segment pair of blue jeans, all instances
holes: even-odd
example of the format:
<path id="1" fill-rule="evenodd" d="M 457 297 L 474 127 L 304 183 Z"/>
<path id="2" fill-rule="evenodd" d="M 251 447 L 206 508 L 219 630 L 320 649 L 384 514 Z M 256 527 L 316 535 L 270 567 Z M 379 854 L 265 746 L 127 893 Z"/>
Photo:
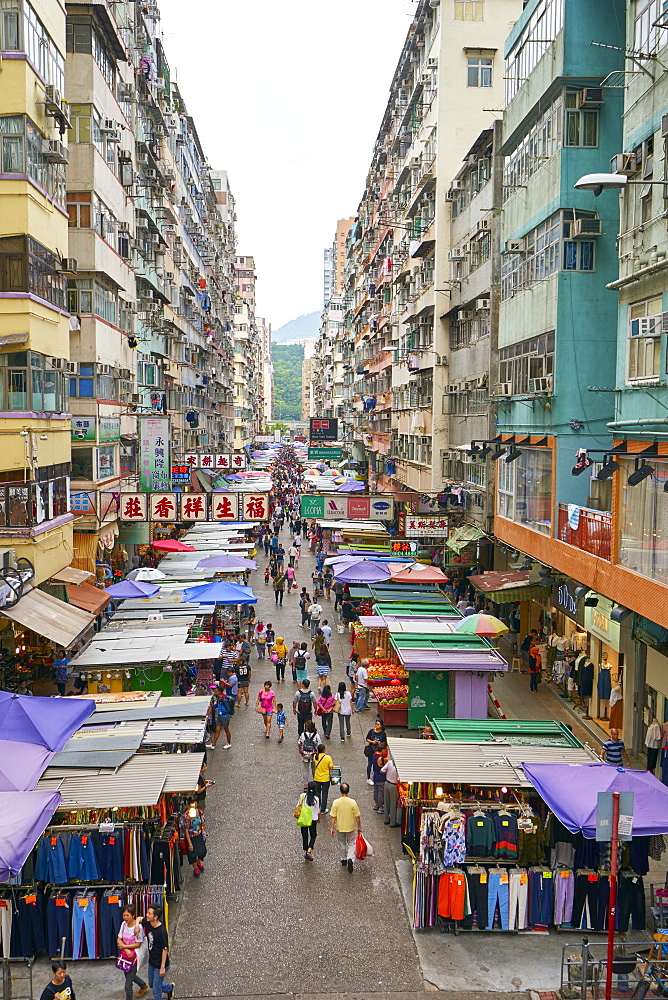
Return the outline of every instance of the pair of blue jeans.
<path id="1" fill-rule="evenodd" d="M 356 694 L 356 701 L 355 710 L 359 712 L 367 707 L 370 693 L 368 687 L 360 687 L 358 686 Z"/>
<path id="2" fill-rule="evenodd" d="M 68 874 L 70 880 L 83 881 L 92 881 L 100 878 L 99 870 L 93 839 L 89 836 L 74 833 L 71 837 L 68 858 Z"/>
<path id="3" fill-rule="evenodd" d="M 488 874 L 488 912 L 489 926 L 493 926 L 495 908 L 498 902 L 502 930 L 508 930 L 509 902 L 509 894 L 508 873 L 505 871 L 498 871 L 490 870 Z"/>
<path id="4" fill-rule="evenodd" d="M 72 956 L 75 961 L 82 957 L 84 932 L 85 932 L 87 954 L 89 959 L 99 958 L 96 920 L 97 898 L 92 896 L 75 897 L 73 903 L 72 926 Z"/>
<path id="5" fill-rule="evenodd" d="M 148 966 L 148 986 L 152 989 L 154 1000 L 162 1000 L 162 991 L 164 979 L 165 977 L 160 975 L 160 970 L 150 964 Z M 169 969 L 169 961 L 167 961 L 165 968 L 165 975 Z"/>

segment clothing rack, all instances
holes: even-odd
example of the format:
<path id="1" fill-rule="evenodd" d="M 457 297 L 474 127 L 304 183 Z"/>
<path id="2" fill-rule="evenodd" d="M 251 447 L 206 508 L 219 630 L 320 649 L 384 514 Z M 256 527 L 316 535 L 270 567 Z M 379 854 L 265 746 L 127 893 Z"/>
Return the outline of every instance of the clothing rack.
<path id="1" fill-rule="evenodd" d="M 153 819 L 142 819 L 140 820 L 135 819 L 124 821 L 101 821 L 97 823 L 61 824 L 54 824 L 47 827 L 44 832 L 52 831 L 56 832 L 73 831 L 77 831 L 85 829 L 96 830 L 103 833 L 108 831 L 100 830 L 101 825 L 113 826 L 114 829 L 132 825 L 141 825 L 147 822 L 153 822 Z"/>

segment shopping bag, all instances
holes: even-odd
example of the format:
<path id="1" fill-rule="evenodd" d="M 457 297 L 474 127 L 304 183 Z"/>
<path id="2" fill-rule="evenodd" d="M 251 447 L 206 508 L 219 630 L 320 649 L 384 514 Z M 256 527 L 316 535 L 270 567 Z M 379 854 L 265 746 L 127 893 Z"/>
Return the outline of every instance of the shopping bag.
<path id="1" fill-rule="evenodd" d="M 132 956 L 128 958 L 129 952 L 124 950 L 119 953 L 116 962 L 116 967 L 127 973 L 133 968 L 135 967 L 136 961 L 136 955 L 133 951 Z"/>
<path id="2" fill-rule="evenodd" d="M 371 857 L 375 854 L 372 846 L 364 836 L 361 836 L 366 845 L 366 856 Z"/>
<path id="3" fill-rule="evenodd" d="M 359 833 L 356 840 L 355 847 L 355 853 L 358 860 L 362 860 L 366 858 L 367 852 L 367 843 L 365 839 L 361 833 Z"/>
<path id="4" fill-rule="evenodd" d="M 311 807 L 307 805 L 304 796 L 302 802 L 299 815 L 296 819 L 297 826 L 304 827 L 311 827 L 313 820 L 312 810 Z"/>

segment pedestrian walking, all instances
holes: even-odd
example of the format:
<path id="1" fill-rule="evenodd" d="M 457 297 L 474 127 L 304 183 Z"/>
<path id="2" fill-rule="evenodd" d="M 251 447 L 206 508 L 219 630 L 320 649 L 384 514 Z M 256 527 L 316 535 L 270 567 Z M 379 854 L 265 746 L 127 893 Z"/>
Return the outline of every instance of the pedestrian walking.
<path id="1" fill-rule="evenodd" d="M 138 976 L 138 951 L 145 938 L 143 927 L 136 917 L 136 910 L 133 905 L 127 904 L 122 913 L 123 921 L 119 929 L 117 940 L 119 951 L 117 966 L 123 971 L 125 979 L 125 994 L 126 1000 L 133 1000 L 133 987 L 135 983 L 140 987 L 137 996 L 141 997 L 148 991 L 148 984 Z"/>
<path id="2" fill-rule="evenodd" d="M 266 535 L 265 533 L 263 544 L 265 556 L 267 559 L 269 555 L 271 539 L 272 535 L 270 530 L 267 530 Z"/>
<path id="3" fill-rule="evenodd" d="M 356 672 L 356 703 L 355 708 L 357 712 L 368 711 L 369 690 L 368 685 L 368 668 L 369 662 L 366 658 L 361 660 L 360 664 Z"/>
<path id="4" fill-rule="evenodd" d="M 276 636 L 272 623 L 267 623 L 265 634 L 266 634 L 267 646 L 270 647 L 274 643 Z"/>
<path id="5" fill-rule="evenodd" d="M 52 978 L 42 992 L 40 1000 L 75 1000 L 75 994 L 71 979 L 67 972 L 66 962 L 62 961 L 54 961 L 51 966 L 52 970 Z"/>
<path id="6" fill-rule="evenodd" d="M 359 654 L 355 652 L 351 652 L 350 658 L 345 667 L 347 676 L 351 685 L 352 690 L 356 682 L 356 675 L 359 664 Z"/>
<path id="7" fill-rule="evenodd" d="M 331 589 L 335 596 L 334 611 L 338 609 L 342 601 L 344 589 L 344 585 L 342 581 L 334 580 L 333 584 Z"/>
<path id="8" fill-rule="evenodd" d="M 388 756 L 386 763 L 381 767 L 386 779 L 384 787 L 384 810 L 385 814 L 384 823 L 393 827 L 398 827 L 401 825 L 400 814 L 400 808 L 398 804 L 398 773 L 396 767 L 392 758 Z"/>
<path id="9" fill-rule="evenodd" d="M 320 627 L 324 637 L 327 647 L 329 647 L 331 639 L 332 632 L 332 628 L 329 624 L 327 619 L 323 619 Z"/>
<path id="10" fill-rule="evenodd" d="M 286 583 L 286 576 L 281 566 L 279 567 L 274 578 L 273 587 L 275 595 L 275 604 L 282 606 Z"/>
<path id="11" fill-rule="evenodd" d="M 294 543 L 289 547 L 288 552 L 288 567 L 295 568 L 295 561 L 298 557 L 298 549 Z"/>
<path id="12" fill-rule="evenodd" d="M 285 549 L 280 542 L 276 551 L 276 557 L 278 566 L 281 570 L 284 566 L 285 558 Z"/>
<path id="13" fill-rule="evenodd" d="M 324 747 L 320 747 L 314 755 L 313 760 L 313 778 L 317 787 L 317 792 L 320 802 L 320 807 L 323 814 L 328 814 L 327 803 L 333 765 L 333 759 Z"/>
<path id="14" fill-rule="evenodd" d="M 303 781 L 306 785 L 312 778 L 312 764 L 314 756 L 319 750 L 324 748 L 323 743 L 316 729 L 315 724 L 311 718 L 305 721 L 303 732 L 299 735 L 298 742 L 298 751 L 302 759 L 303 767 Z"/>
<path id="15" fill-rule="evenodd" d="M 617 729 L 610 729 L 609 734 L 609 739 L 605 741 L 602 745 L 601 759 L 607 763 L 617 767 L 623 766 L 630 767 L 630 761 L 626 750 L 624 741 L 619 738 L 619 734 Z"/>
<path id="16" fill-rule="evenodd" d="M 297 681 L 296 670 L 294 662 L 300 648 L 299 640 L 293 640 L 292 646 L 288 653 L 287 662 L 287 666 L 289 666 L 291 670 L 293 683 Z"/>
<path id="17" fill-rule="evenodd" d="M 301 687 L 296 693 L 293 700 L 293 714 L 297 715 L 298 727 L 298 732 L 300 737 L 304 730 L 305 723 L 312 720 L 313 708 L 317 701 L 316 697 L 310 689 L 310 680 L 307 678 L 301 682 Z"/>
<path id="18" fill-rule="evenodd" d="M 520 656 L 523 662 L 523 672 L 529 671 L 530 661 L 530 649 L 537 642 L 538 632 L 533 628 L 524 638 L 520 646 Z"/>
<path id="19" fill-rule="evenodd" d="M 286 580 L 286 596 L 289 596 L 290 592 L 296 586 L 295 575 L 295 571 L 294 567 L 288 566 L 285 572 Z"/>
<path id="20" fill-rule="evenodd" d="M 352 695 L 347 689 L 345 682 L 341 681 L 339 684 L 335 700 L 334 713 L 338 714 L 339 722 L 340 738 L 341 742 L 345 742 L 344 727 L 349 739 L 351 736 L 351 717 L 354 711 Z"/>
<path id="21" fill-rule="evenodd" d="M 206 834 L 203 811 L 193 804 L 187 811 L 185 818 L 185 836 L 187 851 L 188 863 L 193 866 L 193 877 L 199 878 L 204 868 L 203 861 L 207 854 L 206 841 Z"/>
<path id="22" fill-rule="evenodd" d="M 283 703 L 277 703 L 276 708 L 276 723 L 279 737 L 278 739 L 278 743 L 282 743 L 284 739 L 284 732 L 286 724 L 286 712 L 285 714 Z"/>
<path id="23" fill-rule="evenodd" d="M 349 797 L 350 787 L 345 781 L 340 787 L 340 797 L 333 801 L 330 814 L 330 832 L 332 837 L 337 836 L 342 866 L 347 866 L 348 872 L 352 874 L 354 865 L 356 836 L 362 833 L 361 818 L 359 807 L 356 801 Z"/>
<path id="24" fill-rule="evenodd" d="M 59 649 L 53 663 L 53 679 L 60 696 L 64 696 L 68 678 L 68 665 L 69 661 L 63 649 Z"/>
<path id="25" fill-rule="evenodd" d="M 320 818 L 320 805 L 317 793 L 317 786 L 315 781 L 311 780 L 305 786 L 305 790 L 300 796 L 294 814 L 297 824 L 301 831 L 303 851 L 305 859 L 313 861 L 313 850 L 317 835 L 317 829 Z"/>
<path id="26" fill-rule="evenodd" d="M 323 575 L 323 583 L 325 592 L 325 596 L 328 601 L 331 597 L 331 592 L 333 581 L 333 575 L 332 568 L 328 566 L 324 568 Z"/>
<path id="27" fill-rule="evenodd" d="M 374 803 L 373 809 L 380 814 L 384 814 L 384 788 L 386 781 L 386 775 L 382 769 L 387 761 L 387 746 L 382 746 L 374 752 L 372 759 L 372 771 Z"/>
<path id="28" fill-rule="evenodd" d="M 285 672 L 286 662 L 288 654 L 288 649 L 282 636 L 277 638 L 270 651 L 270 657 L 275 666 L 276 674 L 276 682 L 285 681 Z"/>
<path id="29" fill-rule="evenodd" d="M 333 719 L 335 699 L 333 695 L 329 684 L 324 684 L 317 702 L 316 713 L 320 716 L 323 734 L 328 741 L 330 739 Z"/>
<path id="30" fill-rule="evenodd" d="M 308 612 L 312 639 L 314 638 L 316 633 L 320 626 L 320 622 L 323 610 L 322 606 L 315 600 L 308 606 Z"/>
<path id="31" fill-rule="evenodd" d="M 237 706 L 241 706 L 242 697 L 245 697 L 245 705 L 249 706 L 249 687 L 251 679 L 251 667 L 247 661 L 241 660 L 236 664 L 236 673 L 238 684 Z"/>
<path id="32" fill-rule="evenodd" d="M 169 944 L 167 931 L 162 921 L 163 911 L 162 907 L 156 904 L 148 908 L 142 923 L 143 928 L 148 940 L 148 985 L 152 989 L 154 1000 L 162 1000 L 164 978 L 170 966 L 169 959 Z"/>
<path id="33" fill-rule="evenodd" d="M 301 686 L 304 681 L 308 680 L 308 661 L 310 658 L 310 654 L 307 648 L 307 644 L 302 641 L 299 651 L 295 656 L 294 663 L 297 685 Z"/>
<path id="34" fill-rule="evenodd" d="M 270 738 L 270 733 L 273 715 L 276 710 L 276 699 L 275 694 L 272 689 L 272 682 L 269 680 L 264 682 L 263 689 L 258 692 L 255 709 L 260 714 L 262 714 L 264 723 L 266 740 Z"/>
<path id="35" fill-rule="evenodd" d="M 214 729 L 210 749 L 215 749 L 220 735 L 221 729 L 224 729 L 227 741 L 222 748 L 227 750 L 231 745 L 230 720 L 234 710 L 234 702 L 226 692 L 224 686 L 219 686 L 214 693 L 211 703 L 211 707 Z"/>
<path id="36" fill-rule="evenodd" d="M 262 619 L 258 619 L 254 634 L 258 660 L 265 658 L 267 639 L 266 630 Z"/>
<path id="37" fill-rule="evenodd" d="M 301 590 L 299 603 L 301 614 L 301 628 L 310 627 L 310 616 L 308 610 L 312 602 L 305 588 Z"/>
<path id="38" fill-rule="evenodd" d="M 530 686 L 530 691 L 533 693 L 537 693 L 538 687 L 538 680 L 541 669 L 541 659 L 536 645 L 532 645 L 529 651 L 529 664 Z"/>
<path id="39" fill-rule="evenodd" d="M 371 729 L 367 733 L 365 739 L 364 753 L 367 759 L 367 783 L 372 786 L 374 782 L 371 776 L 373 767 L 373 757 L 375 752 L 387 746 L 387 740 L 384 723 L 378 718 Z"/>
<path id="40" fill-rule="evenodd" d="M 323 689 L 327 683 L 328 678 L 331 670 L 331 657 L 327 648 L 322 644 L 316 653 L 315 658 L 318 683 L 318 688 Z"/>

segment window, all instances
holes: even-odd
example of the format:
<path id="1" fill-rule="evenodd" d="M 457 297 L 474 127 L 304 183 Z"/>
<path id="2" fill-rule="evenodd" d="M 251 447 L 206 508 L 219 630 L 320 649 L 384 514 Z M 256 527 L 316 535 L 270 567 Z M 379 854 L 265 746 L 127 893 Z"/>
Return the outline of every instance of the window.
<path id="1" fill-rule="evenodd" d="M 525 250 L 513 253 L 508 252 L 503 255 L 502 272 L 502 302 L 532 287 L 539 281 L 544 280 L 561 270 L 568 271 L 593 272 L 595 264 L 594 240 L 569 239 L 574 216 L 572 210 L 556 213 L 527 234 L 525 238 Z M 592 218 L 592 214 L 575 211 L 575 218 Z"/>
<path id="2" fill-rule="evenodd" d="M 87 54 L 92 54 L 108 86 L 113 90 L 115 83 L 115 62 L 109 55 L 99 35 L 93 26 L 90 19 L 75 19 L 68 16 L 67 27 L 66 46 L 67 52 Z"/>
<path id="3" fill-rule="evenodd" d="M 60 309 L 65 309 L 65 289 L 64 278 L 59 271 L 60 261 L 54 254 L 31 237 L 21 236 L 0 238 L 0 292 L 21 292 L 34 294 Z"/>
<path id="4" fill-rule="evenodd" d="M 504 202 L 513 196 L 518 188 L 526 184 L 531 177 L 561 148 L 563 101 L 561 96 L 547 109 L 539 120 L 534 124 L 515 149 L 504 160 L 504 181 L 503 196 Z"/>
<path id="5" fill-rule="evenodd" d="M 42 143 L 44 137 L 28 117 L 22 115 L 0 116 L 1 172 L 7 174 L 15 173 L 27 176 L 44 189 L 60 203 L 65 204 L 65 175 L 63 166 L 48 162 L 43 158 Z"/>
<path id="6" fill-rule="evenodd" d="M 634 7 L 634 40 L 633 47 L 636 52 L 649 54 L 656 52 L 666 41 L 662 34 L 662 29 L 658 26 L 665 22 L 665 3 L 661 0 L 635 0 Z"/>
<path id="7" fill-rule="evenodd" d="M 116 449 L 114 445 L 97 448 L 97 479 L 102 479 L 112 477 L 116 474 L 116 465 L 115 461 Z"/>
<path id="8" fill-rule="evenodd" d="M 497 513 L 501 516 L 545 534 L 551 534 L 552 514 L 552 453 L 548 450 L 522 448 L 520 458 L 508 464 L 503 456 L 497 463 Z"/>
<path id="9" fill-rule="evenodd" d="M 67 406 L 67 399 L 65 379 L 60 371 L 53 368 L 51 360 L 36 352 L 22 351 L 0 355 L 0 408 L 6 410 L 48 412 L 64 412 Z"/>
<path id="10" fill-rule="evenodd" d="M 18 0 L 1 0 L 0 5 L 0 50 L 7 51 L 18 50 L 20 47 L 20 9 Z"/>
<path id="11" fill-rule="evenodd" d="M 484 7 L 484 0 L 455 0 L 455 20 L 472 21 L 483 21 Z"/>
<path id="12" fill-rule="evenodd" d="M 72 470 L 72 478 L 78 480 L 93 481 L 93 455 L 94 449 L 89 447 L 85 448 L 73 447 L 71 452 Z"/>
<path id="13" fill-rule="evenodd" d="M 668 480 L 668 463 L 654 458 L 649 459 L 656 472 L 634 487 L 626 486 L 626 480 L 635 468 L 635 461 L 631 458 L 616 457 L 622 466 L 617 474 L 621 483 L 620 496 L 620 539 L 619 564 L 647 578 L 668 584 L 668 511 L 665 501 L 664 487 Z"/>
<path id="14" fill-rule="evenodd" d="M 92 279 L 77 278 L 68 280 L 68 311 L 74 315 L 89 315 L 93 313 Z"/>
<path id="15" fill-rule="evenodd" d="M 577 91 L 566 92 L 565 103 L 565 126 L 564 145 L 572 147 L 596 147 L 598 143 L 598 110 L 577 110 Z"/>
<path id="16" fill-rule="evenodd" d="M 563 29 L 564 7 L 564 0 L 539 0 L 505 61 L 506 103 L 510 102 L 517 92 L 521 88 L 559 33 Z"/>
<path id="17" fill-rule="evenodd" d="M 478 88 L 490 88 L 492 85 L 492 69 L 493 59 L 485 57 L 469 57 L 467 60 L 467 86 Z"/>
<path id="18" fill-rule="evenodd" d="M 555 336 L 553 331 L 524 341 L 508 347 L 501 348 L 499 352 L 499 378 L 502 383 L 511 383 L 513 395 L 520 395 L 529 393 L 529 379 L 541 378 L 553 375 Z"/>
<path id="19" fill-rule="evenodd" d="M 67 208 L 69 219 L 68 225 L 72 228 L 91 228 L 91 192 L 67 192 Z"/>
<path id="20" fill-rule="evenodd" d="M 662 318 L 662 297 L 657 297 L 629 305 L 629 345 L 628 380 L 655 378 L 660 375 L 660 361 Z"/>
<path id="21" fill-rule="evenodd" d="M 36 14 L 28 0 L 0 0 L 0 45 L 3 50 L 17 50 L 25 52 L 32 65 L 45 82 L 56 87 L 60 94 L 64 96 L 64 59 L 48 32 Z"/>
<path id="22" fill-rule="evenodd" d="M 97 111 L 89 104 L 71 104 L 70 109 L 70 126 L 68 137 L 70 143 L 94 143 L 101 155 L 105 157 L 105 140 L 100 128 L 100 117 Z"/>

